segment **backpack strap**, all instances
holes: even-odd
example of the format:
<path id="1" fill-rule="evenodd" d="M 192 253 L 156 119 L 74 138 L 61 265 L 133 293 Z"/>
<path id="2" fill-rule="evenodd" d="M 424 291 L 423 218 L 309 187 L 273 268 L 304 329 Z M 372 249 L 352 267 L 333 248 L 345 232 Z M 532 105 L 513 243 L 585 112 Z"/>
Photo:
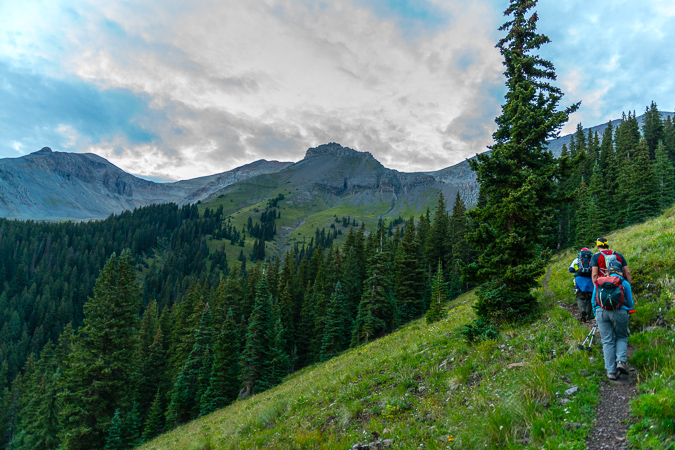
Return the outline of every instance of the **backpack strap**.
<path id="1" fill-rule="evenodd" d="M 609 249 L 610 253 L 605 255 L 604 251 L 600 251 L 601 256 L 602 255 L 603 259 L 604 269 L 600 267 L 599 260 L 598 261 L 598 267 L 600 276 L 607 276 L 608 274 L 608 269 L 606 260 L 606 256 L 610 256 L 615 254 L 615 252 L 610 250 Z"/>

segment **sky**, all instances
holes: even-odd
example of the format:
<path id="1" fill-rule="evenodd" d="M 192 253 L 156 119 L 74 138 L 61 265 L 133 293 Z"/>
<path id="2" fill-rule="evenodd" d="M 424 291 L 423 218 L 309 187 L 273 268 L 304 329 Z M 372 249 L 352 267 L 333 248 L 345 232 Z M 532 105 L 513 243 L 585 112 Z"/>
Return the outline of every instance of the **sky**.
<path id="1" fill-rule="evenodd" d="M 307 149 L 330 141 L 371 153 L 387 167 L 407 172 L 440 170 L 487 149 L 505 93 L 502 59 L 496 48 L 507 0 L 190 0 L 95 0 L 3 0 L 0 11 L 0 158 L 19 157 L 48 146 L 57 151 L 96 153 L 130 173 L 156 180 L 180 180 L 222 172 L 258 160 L 300 161 Z M 620 1 L 540 0 L 536 8 L 539 16 L 538 31 L 552 39 L 539 53 L 556 66 L 557 84 L 565 94 L 560 107 L 579 101 L 583 103 L 560 133 L 571 133 L 578 123 L 592 127 L 620 117 L 623 111 L 636 110 L 640 115 L 653 99 L 662 111 L 675 111 L 675 2 L 667 0 Z"/>

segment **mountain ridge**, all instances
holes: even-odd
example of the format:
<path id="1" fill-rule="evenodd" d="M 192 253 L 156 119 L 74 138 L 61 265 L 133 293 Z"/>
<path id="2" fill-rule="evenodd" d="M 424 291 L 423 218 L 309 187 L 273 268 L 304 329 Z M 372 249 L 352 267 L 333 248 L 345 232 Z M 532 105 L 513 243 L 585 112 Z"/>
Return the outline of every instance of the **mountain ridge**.
<path id="1" fill-rule="evenodd" d="M 358 151 L 334 142 L 307 149 L 303 158 L 296 162 L 286 162 L 259 160 L 222 173 L 169 183 L 158 183 L 137 177 L 124 171 L 100 156 L 88 153 L 53 152 L 49 146 L 23 157 L 0 159 L 0 216 L 12 219 L 29 220 L 83 220 L 104 218 L 112 214 L 155 203 L 175 202 L 179 205 L 211 200 L 230 191 L 228 187 L 253 178 L 253 183 L 276 183 L 269 175 L 283 172 L 284 183 L 320 191 L 328 195 L 343 198 L 347 195 L 359 197 L 354 203 L 360 205 L 370 202 L 392 202 L 388 212 L 393 214 L 404 209 L 395 207 L 399 197 L 412 195 L 416 199 L 410 204 L 415 213 L 428 202 L 419 198 L 421 191 L 435 189 L 445 193 L 448 208 L 452 207 L 457 191 L 469 207 L 477 202 L 478 189 L 475 173 L 471 171 L 468 159 L 449 167 L 434 171 L 416 172 L 403 172 L 384 167 L 369 151 Z M 564 144 L 569 144 L 572 133 L 549 142 L 549 149 L 558 157 Z M 589 128 L 591 132 L 604 133 L 607 123 Z M 662 118 L 675 113 L 661 112 Z M 622 119 L 610 121 L 616 126 Z M 264 200 L 254 196 L 255 202 Z M 641 125 L 644 116 L 638 116 Z"/>
<path id="2" fill-rule="evenodd" d="M 54 152 L 48 146 L 22 157 L 0 159 L 0 216 L 11 219 L 32 220 L 83 220 L 104 218 L 112 214 L 156 203 L 174 202 L 179 204 L 194 203 L 206 197 L 214 190 L 257 174 L 279 170 L 292 163 L 261 160 L 218 174 L 170 183 L 158 183 L 140 178 L 126 172 L 98 155 L 87 153 Z"/>

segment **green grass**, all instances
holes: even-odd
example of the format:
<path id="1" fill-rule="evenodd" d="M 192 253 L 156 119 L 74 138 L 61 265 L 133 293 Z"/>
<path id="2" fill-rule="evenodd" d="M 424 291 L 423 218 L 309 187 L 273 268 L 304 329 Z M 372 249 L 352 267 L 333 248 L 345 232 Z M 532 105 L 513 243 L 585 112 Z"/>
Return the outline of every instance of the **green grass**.
<path id="1" fill-rule="evenodd" d="M 430 326 L 419 320 L 388 336 L 362 347 L 357 348 L 325 363 L 306 368 L 288 377 L 282 385 L 190 423 L 160 437 L 142 448 L 149 449 L 171 448 L 190 449 L 221 448 L 290 448 L 345 449 L 358 442 L 370 442 L 370 432 L 376 431 L 386 438 L 394 438 L 397 448 L 416 448 L 423 444 L 427 448 L 521 448 L 528 444 L 541 448 L 581 448 L 590 426 L 586 419 L 596 403 L 602 364 L 598 359 L 590 360 L 587 353 L 577 351 L 574 331 L 581 328 L 564 309 L 555 308 L 546 313 L 543 319 L 529 327 L 506 329 L 497 341 L 488 341 L 470 346 L 460 337 L 461 327 L 473 319 L 473 293 L 468 293 L 450 303 L 447 318 Z M 581 388 L 566 405 L 561 404 L 562 392 L 573 384 Z"/>
<path id="2" fill-rule="evenodd" d="M 630 428 L 629 439 L 635 449 L 675 449 L 675 416 L 673 399 L 675 394 L 675 313 L 673 306 L 675 298 L 675 208 L 671 208 L 664 215 L 645 223 L 617 231 L 608 236 L 610 248 L 623 254 L 628 260 L 633 278 L 632 286 L 636 303 L 636 313 L 630 316 L 631 335 L 630 342 L 637 349 L 629 362 L 639 372 L 638 395 L 631 401 L 631 409 L 635 422 Z M 554 259 L 549 285 L 556 298 L 569 304 L 574 304 L 573 288 L 567 268 L 579 249 L 570 249 Z"/>
<path id="3" fill-rule="evenodd" d="M 467 345 L 459 331 L 474 318 L 472 292 L 449 303 L 447 317 L 431 326 L 420 319 L 381 339 L 290 375 L 282 385 L 189 423 L 146 444 L 142 449 L 234 449 L 273 448 L 296 449 L 343 449 L 372 440 L 369 433 L 376 431 L 384 438 L 393 438 L 395 448 L 453 449 L 492 448 L 583 449 L 593 421 L 601 384 L 606 381 L 601 353 L 596 348 L 591 354 L 576 349 L 588 331 L 553 300 L 574 304 L 571 276 L 566 269 L 577 250 L 570 250 L 555 256 L 548 281 L 553 299 L 540 288 L 535 291 L 543 308 L 541 319 L 532 324 L 504 329 L 497 340 Z M 631 317 L 632 344 L 639 348 L 629 362 L 639 370 L 638 396 L 630 403 L 635 420 L 628 435 L 632 444 L 639 449 L 673 448 L 673 397 L 675 390 L 675 334 L 672 330 L 675 256 L 675 209 L 645 224 L 621 230 L 608 236 L 612 248 L 626 256 L 633 271 L 638 313 Z M 576 385 L 580 389 L 564 401 L 564 390 Z"/>
<path id="4" fill-rule="evenodd" d="M 231 188 L 225 193 L 198 206 L 201 214 L 207 207 L 214 211 L 223 206 L 223 217 L 229 220 L 240 231 L 247 223 L 249 217 L 255 222 L 259 220 L 261 212 L 265 210 L 268 199 L 276 197 L 281 192 L 285 197 L 278 205 L 282 217 L 276 221 L 277 235 L 274 240 L 266 243 L 266 249 L 268 256 L 282 257 L 291 246 L 297 243 L 309 242 L 315 235 L 316 228 L 330 230 L 332 224 L 343 233 L 334 241 L 338 245 L 343 245 L 349 229 L 335 222 L 336 218 L 348 217 L 355 218 L 359 224 L 365 223 L 368 230 L 374 229 L 380 216 L 387 222 L 400 216 L 405 219 L 412 215 L 419 216 L 429 206 L 434 206 L 437 201 L 436 197 L 430 194 L 424 209 L 417 210 L 408 204 L 402 205 L 403 213 L 392 211 L 389 215 L 385 215 L 392 205 L 389 201 L 377 200 L 377 193 L 373 193 L 373 202 L 362 204 L 352 196 L 336 197 L 312 191 L 300 192 L 291 187 L 283 186 L 277 187 L 270 182 L 270 186 L 241 182 Z M 207 242 L 211 251 L 217 250 L 224 244 L 229 264 L 238 264 L 237 259 L 242 248 L 237 245 L 231 246 L 228 240 L 219 240 L 209 239 Z M 247 239 L 243 253 L 248 257 L 252 251 L 254 239 Z"/>

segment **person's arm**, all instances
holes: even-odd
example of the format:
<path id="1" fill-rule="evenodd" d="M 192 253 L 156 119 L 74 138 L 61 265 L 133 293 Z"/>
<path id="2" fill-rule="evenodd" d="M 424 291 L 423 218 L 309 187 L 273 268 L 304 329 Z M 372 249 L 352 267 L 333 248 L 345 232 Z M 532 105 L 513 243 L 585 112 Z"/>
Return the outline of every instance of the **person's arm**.
<path id="1" fill-rule="evenodd" d="M 591 276 L 594 286 L 599 276 L 598 277 L 599 272 L 599 269 L 596 265 L 595 267 L 592 267 L 592 278 Z"/>
<path id="2" fill-rule="evenodd" d="M 632 278 L 629 267 L 626 265 L 624 265 L 623 268 L 623 275 L 624 279 L 630 283 L 632 282 Z"/>
<path id="3" fill-rule="evenodd" d="M 578 267 L 578 258 L 575 258 L 575 259 L 571 264 L 568 270 L 570 271 L 568 272 L 574 273 L 577 271 Z"/>
<path id="4" fill-rule="evenodd" d="M 629 282 L 627 282 L 623 284 L 624 288 L 625 297 L 625 305 L 629 310 L 634 309 L 635 305 L 634 306 L 634 301 L 632 293 L 632 289 Z"/>

